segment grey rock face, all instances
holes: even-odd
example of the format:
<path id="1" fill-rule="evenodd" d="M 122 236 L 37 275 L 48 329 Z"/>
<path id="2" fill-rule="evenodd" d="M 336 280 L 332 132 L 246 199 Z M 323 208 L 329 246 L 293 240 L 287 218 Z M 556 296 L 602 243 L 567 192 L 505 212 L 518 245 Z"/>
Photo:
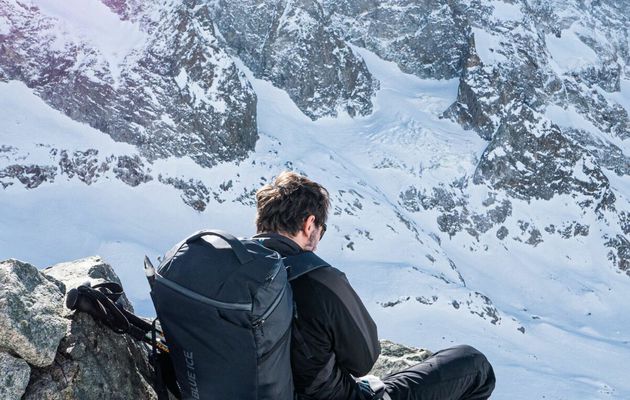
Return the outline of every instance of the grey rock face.
<path id="1" fill-rule="evenodd" d="M 149 182 L 153 179 L 149 174 L 144 171 L 144 164 L 138 155 L 133 157 L 127 156 L 120 156 L 118 159 L 117 166 L 113 168 L 113 172 L 115 173 L 117 178 L 131 186 L 137 186 L 143 183 Z"/>
<path id="2" fill-rule="evenodd" d="M 144 9 L 142 2 L 138 0 L 102 0 L 102 3 L 111 9 L 112 11 L 120 16 L 121 20 L 128 20 L 134 16 L 136 16 Z"/>
<path id="3" fill-rule="evenodd" d="M 191 179 L 188 182 L 178 178 L 164 177 L 160 175 L 157 180 L 165 184 L 170 185 L 182 191 L 182 200 L 188 205 L 198 211 L 204 211 L 210 199 L 210 190 L 200 181 L 195 181 Z"/>
<path id="4" fill-rule="evenodd" d="M 502 19 L 493 14 L 493 7 L 485 7 L 474 1 L 465 12 L 467 16 L 476 15 L 476 19 L 468 18 L 478 34 L 501 39 L 491 50 L 493 57 L 480 58 L 477 51 L 471 50 L 460 79 L 458 100 L 444 113 L 467 128 L 476 130 L 481 137 L 491 141 L 488 152 L 498 148 L 508 153 L 522 153 L 516 158 L 527 158 L 527 154 L 536 154 L 537 171 L 550 178 L 551 165 L 545 166 L 545 157 L 539 157 L 542 143 L 531 136 L 525 141 L 525 135 L 546 136 L 548 128 L 539 122 L 548 105 L 557 105 L 570 112 L 574 109 L 604 132 L 623 139 L 630 134 L 627 110 L 606 98 L 599 90 L 607 92 L 618 91 L 627 53 L 627 33 L 620 27 L 628 25 L 624 7 L 616 4 L 589 4 L 586 10 L 576 8 L 572 2 L 557 1 L 553 2 L 517 2 L 513 3 L 522 15 L 521 19 Z M 570 166 L 579 158 L 592 156 L 594 165 L 587 167 L 596 181 L 606 180 L 600 165 L 613 170 L 619 175 L 628 172 L 628 160 L 618 146 L 587 133 L 568 128 L 556 129 L 555 139 L 547 140 L 545 145 L 564 151 L 552 151 L 556 164 Z M 595 52 L 600 60 L 594 64 L 563 71 L 559 71 L 548 42 L 555 37 L 560 38 L 574 24 L 580 24 L 600 33 L 600 37 L 578 34 L 578 39 Z M 564 188 L 544 188 L 525 174 L 495 159 L 495 169 L 506 168 L 505 173 L 514 182 L 522 179 L 518 186 L 531 188 L 516 195 L 522 198 L 550 198 L 550 192 L 559 189 L 556 193 L 569 193 L 577 182 L 563 181 Z M 514 143 L 505 143 L 505 126 L 519 133 L 513 135 Z M 483 160 L 474 181 L 479 182 L 479 171 L 485 171 L 488 163 Z M 583 193 L 593 191 L 578 183 L 577 191 Z"/>
<path id="5" fill-rule="evenodd" d="M 153 399 L 157 397 L 151 385 L 151 371 L 148 362 L 148 347 L 124 335 L 119 335 L 84 313 L 76 313 L 66 309 L 63 304 L 65 288 L 73 288 L 86 281 L 97 283 L 104 280 L 120 282 L 112 268 L 96 256 L 60 264 L 46 269 L 43 274 L 31 265 L 12 260 L 0 261 L 0 346 L 20 358 L 0 350 L 0 397 L 9 399 L 58 400 L 83 399 Z M 126 307 L 132 308 L 125 297 Z M 13 322 L 17 319 L 19 324 L 16 328 Z"/>
<path id="6" fill-rule="evenodd" d="M 484 209 L 472 210 L 468 203 L 468 196 L 465 192 L 468 182 L 462 181 L 453 183 L 448 186 L 443 185 L 433 188 L 432 193 L 421 192 L 414 187 L 410 187 L 399 194 L 400 204 L 409 211 L 416 212 L 435 209 L 439 210 L 440 214 L 437 218 L 438 228 L 452 237 L 461 231 L 465 231 L 476 238 L 496 226 L 505 222 L 508 217 L 512 215 L 512 203 L 507 199 L 497 200 L 494 196 L 489 198 L 483 203 Z"/>
<path id="7" fill-rule="evenodd" d="M 612 238 L 606 237 L 607 240 L 605 244 L 610 249 L 607 255 L 609 260 L 622 272 L 629 276 L 630 276 L 630 242 L 624 235 L 618 235 Z"/>
<path id="8" fill-rule="evenodd" d="M 595 137 L 590 133 L 580 129 L 562 128 L 562 132 L 569 138 L 578 143 L 590 153 L 601 167 L 612 171 L 619 176 L 630 175 L 630 157 L 626 155 L 618 146 L 610 142 L 605 141 Z"/>
<path id="9" fill-rule="evenodd" d="M 66 320 L 62 318 L 64 296 L 57 286 L 49 281 L 32 265 L 15 260 L 0 261 L 0 348 L 17 355 L 33 365 L 43 367 L 52 363 L 60 341 L 65 335 L 68 325 Z"/>
<path id="10" fill-rule="evenodd" d="M 381 353 L 375 364 L 369 374 L 377 376 L 382 378 L 394 372 L 402 370 L 419 363 L 430 357 L 433 353 L 428 350 L 404 346 L 387 340 L 380 341 L 381 349 Z"/>
<path id="11" fill-rule="evenodd" d="M 147 361 L 147 349 L 125 335 L 119 335 L 93 320 L 91 316 L 81 313 L 76 313 L 71 318 L 71 328 L 69 334 L 61 341 L 54 364 L 44 368 L 33 368 L 31 381 L 23 398 L 35 400 L 98 399 L 157 399 L 156 394 L 150 385 L 151 371 Z"/>
<path id="12" fill-rule="evenodd" d="M 339 111 L 346 111 L 350 116 L 370 114 L 372 110 L 371 98 L 378 87 L 378 82 L 372 77 L 365 64 L 333 31 L 319 2 L 314 0 L 282 0 L 265 3 L 250 0 L 237 2 L 221 0 L 213 5 L 214 19 L 225 41 L 252 71 L 256 77 L 268 79 L 276 86 L 285 90 L 300 109 L 312 119 L 328 116 L 336 116 Z"/>
<path id="13" fill-rule="evenodd" d="M 446 79 L 459 77 L 469 52 L 471 36 L 469 25 L 463 13 L 454 6 L 454 2 L 445 0 L 435 1 L 424 0 L 420 1 L 400 0 L 377 1 L 371 0 L 354 1 L 350 0 L 324 0 L 323 5 L 339 35 L 355 45 L 369 49 L 385 60 L 397 62 L 402 71 L 426 78 Z"/>
<path id="14" fill-rule="evenodd" d="M 113 139 L 136 145 L 145 157 L 151 160 L 164 157 L 189 155 L 202 165 L 212 165 L 218 161 L 243 158 L 253 148 L 257 138 L 255 110 L 256 97 L 250 85 L 228 56 L 218 45 L 207 8 L 191 1 L 155 5 L 157 10 L 149 9 L 138 15 L 129 15 L 130 10 L 139 11 L 120 2 L 108 2 L 109 6 L 121 12 L 123 17 L 135 22 L 145 37 L 145 42 L 130 50 L 120 65 L 110 65 L 109 60 L 92 44 L 62 33 L 58 21 L 41 13 L 37 7 L 29 8 L 14 0 L 1 0 L 0 15 L 10 22 L 10 34 L 0 36 L 0 67 L 8 79 L 21 80 L 50 105 L 76 120 L 86 123 L 110 135 Z"/>
<path id="15" fill-rule="evenodd" d="M 597 205 L 606 206 L 614 195 L 610 192 L 608 180 L 589 154 L 566 138 L 557 127 L 537 117 L 533 110 L 523 107 L 518 114 L 512 114 L 504 120 L 492 141 L 482 156 L 474 177 L 475 183 L 488 182 L 496 189 L 505 190 L 513 196 L 526 199 L 533 198 L 551 199 L 556 194 L 580 193 L 593 198 L 592 202 L 597 200 Z"/>
<path id="16" fill-rule="evenodd" d="M 100 155 L 97 149 L 78 150 L 71 153 L 63 149 L 51 148 L 49 152 L 51 165 L 17 164 L 12 163 L 0 170 L 0 185 L 6 188 L 15 184 L 20 184 L 28 189 L 34 189 L 45 183 L 54 183 L 56 177 L 64 177 L 68 179 L 77 179 L 85 184 L 90 185 L 102 178 L 115 178 L 131 186 L 136 186 L 154 180 L 151 174 L 151 168 L 146 165 L 146 161 L 136 154 L 132 156 L 126 155 Z M 10 161 L 21 162 L 27 157 L 22 155 L 20 149 L 14 148 L 5 158 Z"/>
<path id="17" fill-rule="evenodd" d="M 85 151 L 76 151 L 70 154 L 65 150 L 61 150 L 59 156 L 59 167 L 60 173 L 65 175 L 69 178 L 77 177 L 81 181 L 89 185 L 93 183 L 111 168 L 108 162 L 99 160 L 98 154 L 98 150 L 94 149 L 89 149 Z M 51 155 L 56 156 L 58 151 L 57 149 L 52 149 Z"/>
<path id="18" fill-rule="evenodd" d="M 485 68 L 480 65 L 481 62 L 476 53 L 472 52 L 467 61 L 467 67 L 462 74 L 458 89 L 457 101 L 446 110 L 444 115 L 456 121 L 466 129 L 474 129 L 483 139 L 490 140 L 497 127 L 497 123 L 503 113 L 502 107 L 507 104 L 509 98 L 502 98 L 500 103 L 487 100 L 494 97 L 496 88 L 500 85 L 499 71 L 495 69 Z"/>
<path id="19" fill-rule="evenodd" d="M 624 139 L 630 138 L 630 119 L 627 110 L 622 107 L 618 104 L 609 102 L 603 95 L 597 93 L 597 87 L 607 86 L 599 83 L 595 85 L 583 81 L 580 74 L 575 74 L 565 80 L 563 90 L 559 92 L 553 93 L 554 99 L 559 104 L 575 107 L 581 114 L 603 132 L 610 133 L 614 136 Z M 589 87 L 590 90 L 584 90 L 584 86 Z"/>
<path id="20" fill-rule="evenodd" d="M 5 181 L 0 180 L 0 184 L 2 184 L 4 189 L 14 183 L 7 180 L 17 180 L 25 187 L 29 189 L 35 188 L 45 182 L 53 182 L 57 172 L 55 166 L 30 164 L 26 165 L 12 164 L 0 170 L 0 179 L 4 179 Z"/>
<path id="21" fill-rule="evenodd" d="M 9 354 L 4 352 L 0 352 L 0 398 L 10 400 L 17 400 L 22 398 L 30 378 L 30 368 L 26 361 L 22 359 L 14 357 Z"/>
<path id="22" fill-rule="evenodd" d="M 107 281 L 115 282 L 121 284 L 120 280 L 110 265 L 106 263 L 98 256 L 93 256 L 73 261 L 56 264 L 47 268 L 42 271 L 45 275 L 63 283 L 68 290 L 75 288 L 84 283 L 89 282 L 93 285 Z M 132 305 L 123 293 L 122 301 L 126 309 L 133 312 Z M 68 313 L 65 307 L 63 312 Z"/>

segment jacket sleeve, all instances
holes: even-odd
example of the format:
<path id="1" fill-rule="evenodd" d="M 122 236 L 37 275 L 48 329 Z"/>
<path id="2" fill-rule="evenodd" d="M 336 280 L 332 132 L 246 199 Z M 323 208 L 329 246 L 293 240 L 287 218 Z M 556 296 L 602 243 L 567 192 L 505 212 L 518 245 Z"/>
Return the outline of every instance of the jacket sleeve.
<path id="1" fill-rule="evenodd" d="M 326 324 L 328 333 L 332 340 L 333 351 L 337 360 L 337 364 L 355 377 L 359 377 L 369 373 L 380 353 L 380 347 L 376 325 L 358 296 L 351 286 L 344 274 L 334 268 L 334 273 L 320 274 L 314 274 L 313 278 L 321 282 L 331 292 L 326 297 Z"/>

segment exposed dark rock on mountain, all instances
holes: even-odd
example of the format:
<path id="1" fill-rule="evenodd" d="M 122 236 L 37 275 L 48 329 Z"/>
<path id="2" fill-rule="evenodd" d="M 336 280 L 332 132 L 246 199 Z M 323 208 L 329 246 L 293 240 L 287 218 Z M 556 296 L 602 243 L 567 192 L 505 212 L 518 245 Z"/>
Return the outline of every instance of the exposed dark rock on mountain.
<path id="1" fill-rule="evenodd" d="M 255 107 L 256 97 L 249 83 L 218 43 L 207 7 L 191 1 L 156 4 L 139 15 L 132 15 L 124 2 L 108 2 L 109 6 L 121 13 L 122 18 L 135 20 L 136 37 L 129 38 L 128 49 L 120 49 L 119 60 L 103 53 L 87 40 L 72 36 L 59 21 L 45 15 L 36 7 L 31 8 L 12 0 L 3 0 L 0 4 L 0 16 L 10 21 L 10 33 L 0 36 L 0 67 L 5 78 L 23 81 L 49 104 L 77 121 L 84 122 L 108 134 L 116 140 L 136 145 L 147 159 L 189 155 L 200 164 L 210 166 L 219 161 L 240 159 L 253 149 L 257 136 Z"/>
<path id="2" fill-rule="evenodd" d="M 352 116 L 372 113 L 372 97 L 379 83 L 372 77 L 365 64 L 332 29 L 319 2 L 314 0 L 282 0 L 264 3 L 249 0 L 236 2 L 219 0 L 212 7 L 216 23 L 224 39 L 233 51 L 252 71 L 256 77 L 269 80 L 276 86 L 285 90 L 300 109 L 313 120 L 323 116 L 336 116 L 340 110 Z"/>
<path id="3" fill-rule="evenodd" d="M 67 150 L 52 148 L 49 153 L 51 162 L 57 165 L 31 165 L 13 164 L 0 170 L 0 185 L 6 187 L 18 183 L 29 189 L 34 189 L 44 183 L 54 183 L 55 177 L 62 176 L 71 179 L 75 178 L 88 185 L 106 177 L 113 177 L 131 186 L 137 186 L 152 180 L 151 169 L 145 165 L 144 161 L 137 155 L 132 156 L 124 155 L 117 156 L 113 155 L 99 155 L 98 149 L 90 149 L 83 151 L 75 151 L 70 154 Z M 14 161 L 18 162 L 22 156 L 17 156 Z"/>
<path id="4" fill-rule="evenodd" d="M 474 183 L 488 182 L 494 189 L 504 190 L 512 196 L 525 199 L 538 198 L 549 200 L 555 195 L 574 193 L 580 193 L 593 198 L 588 205 L 595 203 L 596 208 L 612 205 L 615 196 L 609 190 L 608 180 L 591 156 L 580 147 L 566 138 L 559 128 L 542 119 L 530 108 L 524 106 L 519 110 L 506 116 L 490 144 L 484 153 L 475 173 Z"/>
<path id="5" fill-rule="evenodd" d="M 9 179 L 14 179 L 20 182 L 25 187 L 29 189 L 35 188 L 45 182 L 53 182 L 58 170 L 53 166 L 38 165 L 32 164 L 24 165 L 14 164 L 0 170 L 0 178 L 5 180 L 0 180 L 0 184 L 6 187 L 13 184 Z"/>
<path id="6" fill-rule="evenodd" d="M 187 181 L 177 178 L 159 176 L 158 179 L 162 183 L 170 185 L 182 191 L 181 197 L 186 204 L 198 211 L 204 211 L 210 199 L 210 190 L 200 181 L 195 181 L 191 179 Z"/>
<path id="7" fill-rule="evenodd" d="M 89 185 L 98 180 L 99 177 L 110 169 L 110 163 L 113 157 L 100 162 L 98 156 L 98 150 L 94 149 L 89 149 L 85 151 L 75 151 L 71 155 L 65 150 L 59 151 L 59 170 L 61 174 L 65 174 L 69 178 L 76 176 L 79 180 Z M 57 149 L 52 149 L 50 155 L 57 156 Z"/>
<path id="8" fill-rule="evenodd" d="M 379 1 L 325 0 L 323 5 L 339 35 L 355 45 L 369 49 L 385 60 L 397 62 L 402 71 L 425 78 L 446 79 L 459 77 L 471 47 L 471 36 L 470 27 L 464 15 L 455 2 L 445 0 L 435 1 L 420 1 L 398 0 Z"/>
<path id="9" fill-rule="evenodd" d="M 630 276 L 630 242 L 624 235 L 617 235 L 613 238 L 605 237 L 607 240 L 605 244 L 610 249 L 608 253 L 608 258 L 619 270 L 629 276 Z"/>

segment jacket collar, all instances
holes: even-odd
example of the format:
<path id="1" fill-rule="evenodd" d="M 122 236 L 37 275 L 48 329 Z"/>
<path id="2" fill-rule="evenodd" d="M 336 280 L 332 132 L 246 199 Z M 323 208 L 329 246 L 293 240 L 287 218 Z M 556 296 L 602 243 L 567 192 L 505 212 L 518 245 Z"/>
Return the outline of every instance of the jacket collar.
<path id="1" fill-rule="evenodd" d="M 253 239 L 260 241 L 262 245 L 270 249 L 277 251 L 280 255 L 284 257 L 292 255 L 296 255 L 304 251 L 302 249 L 296 242 L 289 238 L 280 234 L 273 232 L 269 232 L 267 233 L 263 233 L 253 236 Z"/>

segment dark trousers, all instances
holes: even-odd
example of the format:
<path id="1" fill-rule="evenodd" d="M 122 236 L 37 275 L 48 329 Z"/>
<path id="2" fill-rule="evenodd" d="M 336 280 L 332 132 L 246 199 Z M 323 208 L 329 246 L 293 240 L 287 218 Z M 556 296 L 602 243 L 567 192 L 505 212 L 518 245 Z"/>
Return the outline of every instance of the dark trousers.
<path id="1" fill-rule="evenodd" d="M 386 388 L 385 400 L 480 400 L 489 398 L 495 386 L 495 377 L 492 367 L 484 355 L 471 346 L 461 345 L 436 352 L 433 356 L 422 362 L 402 371 L 394 373 L 383 378 Z"/>

